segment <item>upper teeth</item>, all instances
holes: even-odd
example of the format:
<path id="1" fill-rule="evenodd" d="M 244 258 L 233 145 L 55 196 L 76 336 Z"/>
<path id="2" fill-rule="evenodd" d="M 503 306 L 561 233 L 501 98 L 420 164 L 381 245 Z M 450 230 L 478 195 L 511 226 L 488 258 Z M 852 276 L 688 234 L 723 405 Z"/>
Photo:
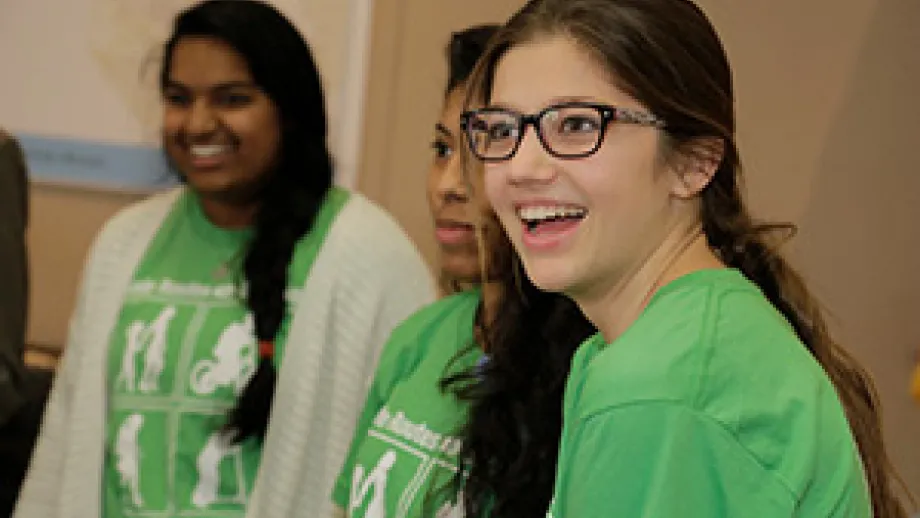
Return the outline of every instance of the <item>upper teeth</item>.
<path id="1" fill-rule="evenodd" d="M 566 217 L 580 217 L 585 215 L 585 209 L 572 207 L 552 206 L 527 206 L 518 209 L 518 214 L 521 219 L 527 221 L 534 221 Z"/>
<path id="2" fill-rule="evenodd" d="M 191 147 L 190 150 L 192 155 L 198 157 L 212 157 L 217 155 L 223 152 L 228 148 L 224 145 L 197 145 Z"/>

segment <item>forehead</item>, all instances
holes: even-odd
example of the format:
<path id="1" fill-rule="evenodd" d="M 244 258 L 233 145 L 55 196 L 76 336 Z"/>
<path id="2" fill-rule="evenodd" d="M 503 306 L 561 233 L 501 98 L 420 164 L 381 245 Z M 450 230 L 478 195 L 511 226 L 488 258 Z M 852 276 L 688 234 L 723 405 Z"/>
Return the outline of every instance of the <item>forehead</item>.
<path id="1" fill-rule="evenodd" d="M 191 86 L 204 86 L 230 82 L 251 82 L 252 80 L 248 65 L 242 55 L 223 41 L 208 37 L 183 37 L 177 44 L 174 49 L 169 75 L 171 81 Z"/>
<path id="2" fill-rule="evenodd" d="M 573 40 L 565 36 L 548 36 L 512 47 L 498 62 L 495 70 L 491 96 L 491 104 L 528 112 L 534 112 L 557 102 L 578 99 L 598 101 L 622 107 L 638 107 L 638 103 L 614 85 L 610 73 L 603 67 L 586 51 Z"/>

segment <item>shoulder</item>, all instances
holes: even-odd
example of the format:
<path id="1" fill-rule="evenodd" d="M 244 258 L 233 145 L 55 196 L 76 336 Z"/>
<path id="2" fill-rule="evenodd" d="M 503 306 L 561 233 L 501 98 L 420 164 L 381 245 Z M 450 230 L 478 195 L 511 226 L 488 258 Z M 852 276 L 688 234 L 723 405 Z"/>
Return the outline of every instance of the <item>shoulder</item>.
<path id="1" fill-rule="evenodd" d="M 715 292 L 709 313 L 709 321 L 700 337 L 698 348 L 703 356 L 699 366 L 700 381 L 691 401 L 694 406 L 706 412 L 740 435 L 744 433 L 745 422 L 753 415 L 771 418 L 763 422 L 792 429 L 812 425 L 815 417 L 826 413 L 828 406 L 840 408 L 835 390 L 827 374 L 782 314 L 773 306 L 756 286 L 745 279 Z"/>
<path id="2" fill-rule="evenodd" d="M 701 372 L 701 382 L 692 405 L 719 423 L 767 469 L 781 478 L 796 492 L 803 509 L 815 506 L 822 509 L 814 515 L 826 515 L 828 503 L 849 493 L 853 499 L 862 494 L 862 467 L 854 437 L 842 403 L 828 374 L 795 332 L 791 325 L 760 291 L 755 288 L 727 292 L 720 297 L 712 334 L 707 337 L 708 356 Z"/>
<path id="3" fill-rule="evenodd" d="M 80 287 L 67 349 L 82 349 L 98 345 L 94 339 L 88 345 L 84 345 L 84 330 L 98 330 L 111 314 L 100 307 L 111 307 L 121 296 L 119 290 L 122 282 L 127 283 L 144 251 L 181 191 L 179 189 L 157 194 L 122 209 L 107 221 L 96 235 L 85 260 Z M 109 308 L 114 312 L 118 308 Z"/>
<path id="4" fill-rule="evenodd" d="M 417 248 L 406 233 L 390 214 L 359 193 L 351 192 L 349 199 L 341 209 L 326 238 L 321 253 L 325 260 L 334 264 L 340 277 L 347 278 L 370 285 L 389 285 L 406 282 L 420 285 L 424 290 L 434 293 L 434 281 L 428 268 Z"/>
<path id="5" fill-rule="evenodd" d="M 348 200 L 342 208 L 336 219 L 333 228 L 337 239 L 346 240 L 354 246 L 369 249 L 373 249 L 384 254 L 401 254 L 415 258 L 419 253 L 399 223 L 386 211 L 378 205 L 361 194 L 356 192 L 350 192 Z"/>
<path id="6" fill-rule="evenodd" d="M 480 301 L 479 290 L 470 290 L 443 298 L 420 309 L 405 319 L 402 323 L 395 327 L 381 354 L 379 370 L 397 372 L 407 369 L 413 369 L 435 346 L 440 351 L 449 351 L 452 355 L 466 343 L 464 338 L 471 335 L 476 310 Z M 457 342 L 453 346 L 439 342 L 444 335 Z M 456 328 L 457 332 L 438 333 L 446 328 Z"/>
<path id="7" fill-rule="evenodd" d="M 18 156 L 21 156 L 22 152 L 21 146 L 15 137 L 0 127 L 0 151 L 4 154 L 11 153 Z"/>
<path id="8" fill-rule="evenodd" d="M 95 237 L 87 260 L 90 266 L 104 257 L 117 257 L 138 247 L 146 247 L 149 241 L 184 190 L 180 187 L 159 193 L 132 204 L 120 210 L 105 223 Z"/>
<path id="9" fill-rule="evenodd" d="M 657 294 L 643 315 L 614 344 L 594 346 L 581 354 L 591 356 L 583 359 L 586 388 L 599 398 L 598 404 L 613 405 L 641 400 L 682 402 L 703 409 L 715 398 L 737 398 L 740 391 L 760 389 L 761 384 L 774 385 L 778 376 L 795 381 L 801 390 L 806 385 L 813 388 L 822 382 L 822 371 L 788 323 L 756 287 L 735 271 L 707 273 L 693 278 L 680 279 Z"/>
<path id="10" fill-rule="evenodd" d="M 481 298 L 478 290 L 469 290 L 445 297 L 420 309 L 414 313 L 394 329 L 393 337 L 403 342 L 414 341 L 420 341 L 420 337 L 433 328 L 449 323 L 451 324 L 459 322 L 465 325 L 471 325 Z"/>
<path id="11" fill-rule="evenodd" d="M 137 230 L 141 227 L 158 226 L 169 212 L 178 198 L 184 192 L 184 188 L 176 188 L 155 194 L 121 209 L 106 222 L 97 236 L 97 240 L 111 240 Z"/>
<path id="12" fill-rule="evenodd" d="M 8 228 L 15 228 L 20 233 L 27 223 L 29 202 L 28 197 L 28 173 L 23 153 L 17 141 L 10 135 L 0 129 L 0 226 Z"/>
<path id="13" fill-rule="evenodd" d="M 685 282 L 667 293 L 618 341 L 583 359 L 583 387 L 575 413 L 584 419 L 609 409 L 662 404 L 690 409 L 721 427 L 725 432 L 764 467 L 798 490 L 806 487 L 814 464 L 851 455 L 854 450 L 848 424 L 832 383 L 789 324 L 757 288 L 738 273 L 727 272 L 703 282 Z"/>
<path id="14" fill-rule="evenodd" d="M 17 140 L 11 135 L 0 129 L 0 181 L 4 182 L 0 191 L 0 195 L 12 195 L 18 198 L 26 188 L 27 178 L 27 170 L 23 151 Z M 13 182 L 14 186 L 10 188 L 6 182 Z"/>
<path id="15" fill-rule="evenodd" d="M 15 139 L 4 129 L 0 128 L 0 148 L 6 147 L 8 145 L 15 144 Z"/>
<path id="16" fill-rule="evenodd" d="M 711 398 L 724 392 L 718 385 L 727 384 L 744 387 L 748 393 L 746 397 L 750 400 L 753 392 L 773 398 L 792 397 L 803 394 L 814 396 L 832 388 L 825 372 L 785 318 L 758 289 L 730 291 L 721 295 L 714 306 L 712 328 L 706 333 L 703 345 L 707 354 L 704 373 L 712 380 L 700 387 L 700 398 Z M 786 388 L 776 386 L 780 378 Z"/>

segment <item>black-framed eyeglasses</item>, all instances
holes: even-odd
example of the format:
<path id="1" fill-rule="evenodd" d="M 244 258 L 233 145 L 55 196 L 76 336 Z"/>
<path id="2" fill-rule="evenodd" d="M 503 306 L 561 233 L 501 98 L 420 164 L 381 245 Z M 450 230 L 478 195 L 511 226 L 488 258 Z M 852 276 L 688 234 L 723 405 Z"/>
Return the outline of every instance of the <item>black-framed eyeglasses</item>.
<path id="1" fill-rule="evenodd" d="M 461 116 L 461 126 L 466 135 L 473 154 L 482 161 L 493 162 L 508 160 L 514 156 L 520 146 L 528 126 L 533 125 L 540 142 L 547 153 L 558 158 L 583 158 L 592 155 L 600 148 L 610 123 L 617 122 L 662 128 L 666 123 L 654 115 L 641 111 L 602 104 L 579 102 L 570 102 L 550 106 L 535 114 L 521 114 L 509 109 L 489 107 L 464 112 Z"/>

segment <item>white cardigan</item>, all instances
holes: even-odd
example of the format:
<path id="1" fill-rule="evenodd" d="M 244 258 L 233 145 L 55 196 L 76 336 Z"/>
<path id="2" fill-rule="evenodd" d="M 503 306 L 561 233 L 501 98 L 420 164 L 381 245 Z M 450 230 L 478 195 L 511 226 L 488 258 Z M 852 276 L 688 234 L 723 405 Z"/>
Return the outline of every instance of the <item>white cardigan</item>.
<path id="1" fill-rule="evenodd" d="M 390 216 L 357 193 L 353 193 L 332 226 L 312 268 L 293 315 L 259 471 L 246 516 L 250 518 L 280 518 L 329 516 L 332 511 L 331 488 L 345 455 L 380 350 L 393 328 L 417 309 L 435 299 L 435 285 L 416 248 Z M 92 518 L 101 516 L 103 446 L 106 415 L 106 362 L 109 339 L 135 268 L 180 191 L 174 190 L 131 206 L 108 222 L 91 248 L 61 365 L 46 411 L 35 453 L 13 518 Z"/>

